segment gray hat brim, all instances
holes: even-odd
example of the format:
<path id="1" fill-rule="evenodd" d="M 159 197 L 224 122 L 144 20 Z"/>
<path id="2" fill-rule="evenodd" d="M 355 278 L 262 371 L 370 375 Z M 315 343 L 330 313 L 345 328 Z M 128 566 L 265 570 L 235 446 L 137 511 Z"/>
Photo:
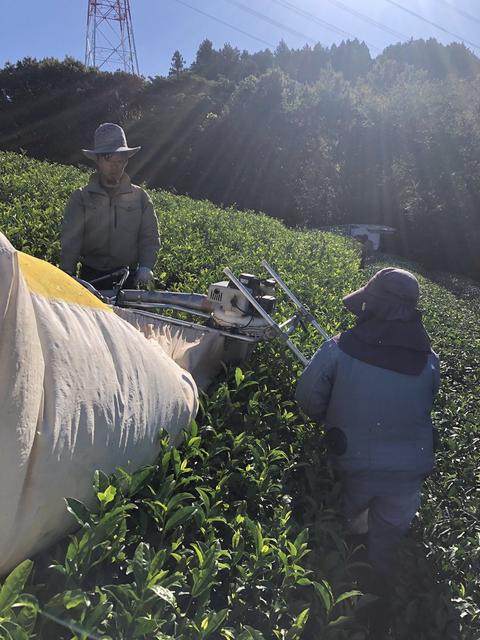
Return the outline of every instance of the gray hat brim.
<path id="1" fill-rule="evenodd" d="M 98 155 L 107 154 L 119 153 L 123 153 L 127 152 L 129 158 L 136 154 L 141 148 L 141 146 L 132 148 L 126 147 L 121 147 L 114 149 L 102 149 L 92 150 L 82 149 L 82 153 L 89 159 L 95 161 Z"/>

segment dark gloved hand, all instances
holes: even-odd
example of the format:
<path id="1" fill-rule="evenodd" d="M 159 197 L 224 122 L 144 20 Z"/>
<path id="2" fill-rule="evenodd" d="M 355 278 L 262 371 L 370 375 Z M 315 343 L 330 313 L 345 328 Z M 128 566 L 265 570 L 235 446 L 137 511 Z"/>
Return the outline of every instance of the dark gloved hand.
<path id="1" fill-rule="evenodd" d="M 135 285 L 142 284 L 147 284 L 151 281 L 153 277 L 153 273 L 151 269 L 147 267 L 139 266 L 136 272 L 134 277 L 134 281 Z"/>

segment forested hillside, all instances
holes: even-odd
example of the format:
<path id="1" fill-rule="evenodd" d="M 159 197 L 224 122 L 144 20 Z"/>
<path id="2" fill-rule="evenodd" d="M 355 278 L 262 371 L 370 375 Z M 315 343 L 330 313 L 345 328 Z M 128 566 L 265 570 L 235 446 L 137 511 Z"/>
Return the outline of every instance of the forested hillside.
<path id="1" fill-rule="evenodd" d="M 443 46 L 431 38 L 391 46 L 373 60 L 366 46 L 356 40 L 326 49 L 320 45 L 294 50 L 282 42 L 275 50 L 248 54 L 228 45 L 216 51 L 208 40 L 202 43 L 193 64 L 186 69 L 180 52 L 174 52 L 171 76 L 144 79 L 122 74 L 101 74 L 72 60 L 24 60 L 0 69 L 0 148 L 18 150 L 24 149 L 37 157 L 72 163 L 83 161 L 79 149 L 90 145 L 94 129 L 101 121 L 114 121 L 126 126 L 131 142 L 144 148 L 131 164 L 136 180 L 221 203 L 261 210 L 292 225 L 322 226 L 355 222 L 385 223 L 398 228 L 391 249 L 426 265 L 480 277 L 480 60 L 461 44 Z"/>
<path id="2" fill-rule="evenodd" d="M 99 638 L 106 640 L 205 640 L 374 640 L 364 613 L 373 596 L 359 591 L 357 553 L 347 538 L 341 511 L 340 489 L 327 458 L 321 428 L 305 419 L 293 398 L 300 365 L 278 340 L 258 348 L 242 370 L 230 369 L 203 397 L 197 420 L 179 449 L 169 449 L 166 440 L 157 464 L 131 475 L 125 472 L 112 479 L 99 472 L 94 479 L 99 513 L 91 513 L 82 504 L 71 500 L 68 506 L 79 522 L 78 533 L 37 557 L 20 565 L 0 587 L 0 636 L 5 638 L 56 640 Z M 459 278 L 445 277 L 437 283 L 413 264 L 407 264 L 419 277 L 426 325 L 441 359 L 443 381 L 433 416 L 443 438 L 436 469 L 426 483 L 422 510 L 400 552 L 391 613 L 391 640 L 477 640 L 480 632 L 478 531 L 480 444 L 478 432 L 480 359 L 478 287 Z M 362 284 L 381 264 L 370 265 L 368 273 L 360 270 L 357 243 L 329 233 L 292 230 L 273 218 L 158 191 L 150 191 L 159 216 L 163 244 L 155 275 L 175 290 L 205 292 L 209 283 L 222 277 L 222 267 L 257 272 L 262 256 L 271 262 L 331 335 L 350 325 L 352 320 L 340 301 L 343 295 Z M 59 223 L 68 194 L 87 179 L 85 171 L 35 160 L 19 154 L 0 153 L 0 228 L 17 248 L 56 264 L 59 253 Z M 310 356 L 318 344 L 318 337 L 308 334 L 301 344 Z M 278 311 L 286 317 L 283 303 Z"/>

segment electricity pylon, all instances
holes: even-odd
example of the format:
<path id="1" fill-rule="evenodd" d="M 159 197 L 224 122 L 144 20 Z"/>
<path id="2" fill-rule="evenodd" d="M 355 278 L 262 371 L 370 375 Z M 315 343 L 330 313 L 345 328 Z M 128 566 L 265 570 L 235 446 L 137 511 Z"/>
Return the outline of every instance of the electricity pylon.
<path id="1" fill-rule="evenodd" d="M 130 0 L 88 0 L 87 28 L 85 54 L 85 65 L 94 67 L 100 70 L 107 71 L 121 70 L 139 76 L 139 71 L 130 8 Z"/>

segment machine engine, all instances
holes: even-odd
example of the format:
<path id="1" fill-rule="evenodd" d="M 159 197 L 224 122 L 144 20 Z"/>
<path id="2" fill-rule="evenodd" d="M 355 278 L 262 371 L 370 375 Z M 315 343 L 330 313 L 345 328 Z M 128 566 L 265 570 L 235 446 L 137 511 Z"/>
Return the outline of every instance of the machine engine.
<path id="1" fill-rule="evenodd" d="M 207 297 L 213 306 L 212 319 L 217 326 L 238 330 L 245 334 L 259 336 L 264 334 L 268 327 L 267 323 L 242 292 L 230 280 L 213 283 L 209 286 Z M 251 274 L 241 273 L 238 279 L 260 306 L 270 315 L 274 312 L 276 303 L 275 292 L 275 281 L 271 279 L 261 279 Z"/>

